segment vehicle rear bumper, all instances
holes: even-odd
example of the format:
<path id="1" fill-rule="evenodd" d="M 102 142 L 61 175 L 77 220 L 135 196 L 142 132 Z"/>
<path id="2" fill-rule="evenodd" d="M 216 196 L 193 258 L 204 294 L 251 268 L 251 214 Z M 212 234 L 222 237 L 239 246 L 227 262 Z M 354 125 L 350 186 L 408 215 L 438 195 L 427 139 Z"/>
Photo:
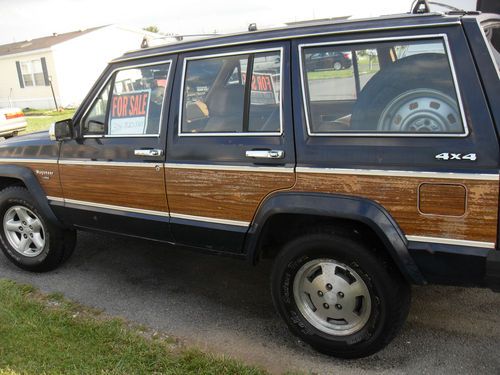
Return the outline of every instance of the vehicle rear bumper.
<path id="1" fill-rule="evenodd" d="M 477 287 L 486 287 L 496 292 L 500 292 L 500 250 L 465 246 L 460 246 L 430 243 L 417 242 L 409 241 L 409 251 L 423 276 L 428 283 L 435 284 Z"/>

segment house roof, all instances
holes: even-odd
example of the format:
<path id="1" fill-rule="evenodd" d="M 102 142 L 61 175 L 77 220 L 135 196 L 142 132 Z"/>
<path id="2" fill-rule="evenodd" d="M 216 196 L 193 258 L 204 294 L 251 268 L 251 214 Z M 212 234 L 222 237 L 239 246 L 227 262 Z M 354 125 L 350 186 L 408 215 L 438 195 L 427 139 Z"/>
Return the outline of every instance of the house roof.
<path id="1" fill-rule="evenodd" d="M 53 33 L 53 35 L 24 41 L 1 45 L 0 46 L 0 56 L 2 56 L 38 50 L 48 48 L 54 45 L 67 41 L 96 30 L 106 26 L 100 26 L 96 27 L 60 34 Z"/>

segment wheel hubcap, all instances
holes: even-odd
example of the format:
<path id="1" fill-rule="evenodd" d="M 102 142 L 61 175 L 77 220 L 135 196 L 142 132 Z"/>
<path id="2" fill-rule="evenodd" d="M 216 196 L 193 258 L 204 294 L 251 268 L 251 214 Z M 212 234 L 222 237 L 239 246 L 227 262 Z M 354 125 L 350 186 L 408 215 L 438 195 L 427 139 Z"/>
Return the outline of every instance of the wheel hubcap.
<path id="1" fill-rule="evenodd" d="M 369 291 L 363 279 L 352 268 L 331 259 L 317 259 L 304 264 L 296 274 L 293 287 L 294 299 L 299 310 L 308 322 L 322 332 L 333 335 L 341 336 L 353 334 L 363 328 L 370 316 L 371 310 L 371 300 Z"/>
<path id="2" fill-rule="evenodd" d="M 3 219 L 3 226 L 6 237 L 10 245 L 19 253 L 24 256 L 31 257 L 38 256 L 43 250 L 45 246 L 45 231 L 41 220 L 30 210 L 23 206 L 11 206 L 6 212 Z"/>
<path id="3" fill-rule="evenodd" d="M 391 132 L 430 133 L 457 132 L 461 131 L 461 126 L 460 117 L 456 103 L 451 97 L 439 91 L 426 89 L 414 89 L 406 92 L 393 99 L 387 106 L 381 114 L 378 125 L 379 130 Z"/>

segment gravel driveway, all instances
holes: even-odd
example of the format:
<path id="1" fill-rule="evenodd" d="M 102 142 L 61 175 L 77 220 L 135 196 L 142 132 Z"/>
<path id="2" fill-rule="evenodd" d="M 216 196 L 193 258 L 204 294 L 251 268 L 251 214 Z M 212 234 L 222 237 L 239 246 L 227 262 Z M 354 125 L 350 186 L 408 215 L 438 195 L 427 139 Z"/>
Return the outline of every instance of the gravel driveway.
<path id="1" fill-rule="evenodd" d="M 487 290 L 449 287 L 414 287 L 412 310 L 401 334 L 382 352 L 362 360 L 342 361 L 318 354 L 292 336 L 274 311 L 268 287 L 270 264 L 261 264 L 255 269 L 242 261 L 192 252 L 184 249 L 151 242 L 99 234 L 79 233 L 78 245 L 74 255 L 67 264 L 54 272 L 43 274 L 32 274 L 19 270 L 0 255 L 0 277 L 32 284 L 46 292 L 62 292 L 68 298 L 165 332 L 201 349 L 234 357 L 277 373 L 287 370 L 301 370 L 307 373 L 328 374 L 399 374 L 403 373 L 436 374 L 500 374 L 500 295 Z"/>

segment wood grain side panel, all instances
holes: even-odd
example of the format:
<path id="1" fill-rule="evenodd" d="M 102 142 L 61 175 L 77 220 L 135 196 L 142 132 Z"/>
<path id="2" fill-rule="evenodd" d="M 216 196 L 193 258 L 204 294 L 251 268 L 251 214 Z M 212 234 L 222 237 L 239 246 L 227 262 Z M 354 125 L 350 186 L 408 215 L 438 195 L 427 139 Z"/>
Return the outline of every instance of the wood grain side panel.
<path id="1" fill-rule="evenodd" d="M 277 190 L 289 188 L 294 184 L 294 173 L 257 172 L 213 170 L 179 169 L 166 167 L 165 171 L 168 195 L 168 201 L 171 212 L 182 214 L 242 221 L 251 221 L 258 206 L 265 197 L 270 193 Z"/>
<path id="2" fill-rule="evenodd" d="M 63 197 L 62 188 L 61 189 L 59 170 L 57 164 L 47 164 L 37 163 L 28 166 L 34 171 L 37 178 L 45 192 L 48 196 Z M 46 171 L 53 172 L 52 176 L 44 173 Z"/>
<path id="3" fill-rule="evenodd" d="M 420 184 L 427 183 L 445 184 L 451 181 L 446 179 L 409 177 L 347 175 L 332 174 L 298 173 L 296 185 L 293 190 L 297 191 L 322 192 L 364 197 L 376 201 L 388 210 L 400 226 L 406 235 L 414 235 L 491 242 L 496 242 L 498 199 L 499 192 L 498 181 L 470 180 L 453 180 L 453 183 L 465 186 L 467 190 L 467 205 L 465 214 L 460 217 L 425 215 L 418 211 L 417 195 Z"/>
<path id="4" fill-rule="evenodd" d="M 58 165 L 54 163 L 30 163 L 18 162 L 16 163 L 7 163 L 10 164 L 17 165 L 27 167 L 31 169 L 38 180 L 46 195 L 58 197 L 62 197 L 62 191 L 60 183 Z M 6 162 L 1 164 L 7 164 Z"/>
<path id="5" fill-rule="evenodd" d="M 159 165 L 157 169 L 149 167 L 78 165 L 62 164 L 60 167 L 62 184 L 65 198 L 112 205 L 167 212 L 166 195 L 164 180 L 163 166 Z"/>
<path id="6" fill-rule="evenodd" d="M 466 187 L 462 185 L 452 184 L 438 184 L 424 183 L 419 186 L 419 209 L 422 214 L 433 215 L 456 216 L 461 216 L 465 214 L 466 210 Z"/>

